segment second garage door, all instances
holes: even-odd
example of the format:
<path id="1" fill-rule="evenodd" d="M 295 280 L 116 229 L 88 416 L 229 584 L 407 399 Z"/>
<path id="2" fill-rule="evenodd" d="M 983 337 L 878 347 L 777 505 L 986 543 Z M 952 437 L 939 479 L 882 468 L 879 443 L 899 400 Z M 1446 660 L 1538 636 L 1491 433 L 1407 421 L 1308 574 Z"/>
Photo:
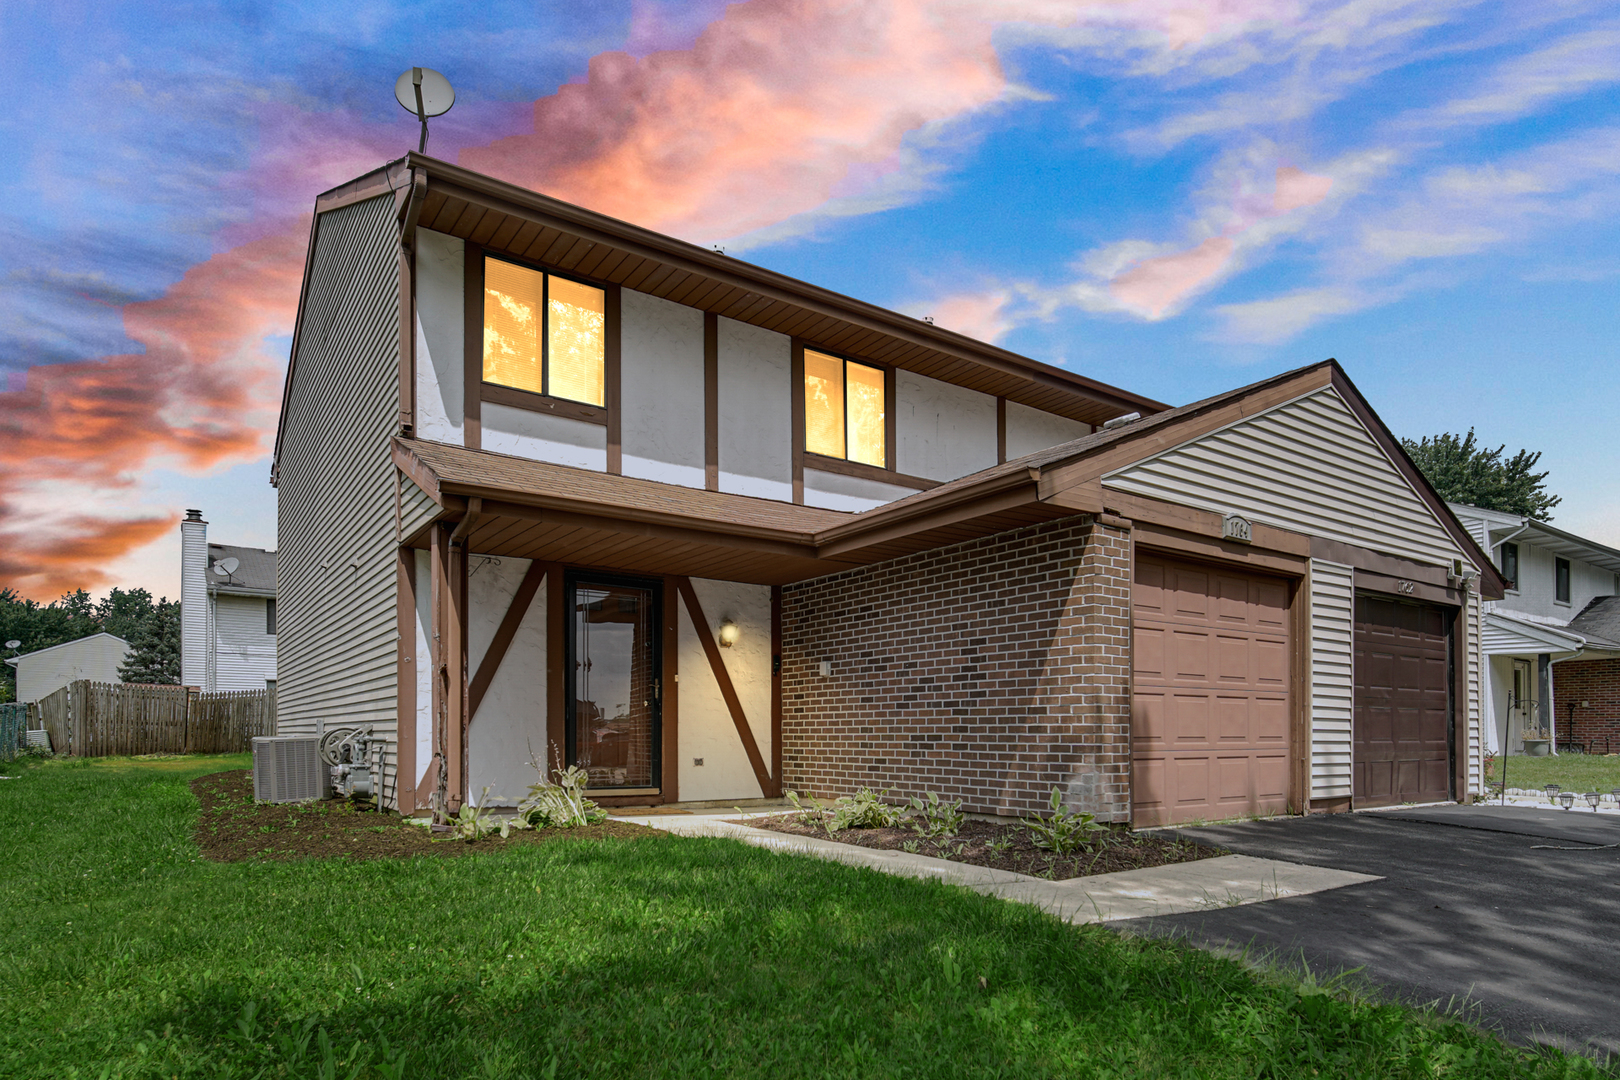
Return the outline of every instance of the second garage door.
<path id="1" fill-rule="evenodd" d="M 1451 800 L 1450 650 L 1448 613 L 1435 606 L 1364 594 L 1356 596 L 1353 744 L 1353 794 L 1356 807 L 1371 807 L 1413 802 L 1434 802 Z"/>
<path id="2" fill-rule="evenodd" d="M 1286 812 L 1289 793 L 1290 650 L 1287 582 L 1280 579 L 1137 553 L 1133 593 L 1133 822 L 1140 826 Z"/>

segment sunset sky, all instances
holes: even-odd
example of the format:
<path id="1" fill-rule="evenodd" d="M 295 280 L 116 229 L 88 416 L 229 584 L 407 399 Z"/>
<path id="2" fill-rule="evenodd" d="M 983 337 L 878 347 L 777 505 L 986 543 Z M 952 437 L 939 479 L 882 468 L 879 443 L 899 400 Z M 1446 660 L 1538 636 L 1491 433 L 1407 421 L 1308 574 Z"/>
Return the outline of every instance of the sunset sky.
<path id="1" fill-rule="evenodd" d="M 0 116 L 7 151 L 0 159 L 0 581 L 42 601 L 74 587 L 138 586 L 178 594 L 178 520 L 186 506 L 203 509 L 213 541 L 276 546 L 269 457 L 314 195 L 416 147 L 417 125 L 392 99 L 393 80 L 412 64 L 439 69 L 457 87 L 457 106 L 434 125 L 428 153 L 708 246 L 1177 405 L 1333 355 L 1399 436 L 1477 429 L 1483 442 L 1544 450 L 1560 526 L 1620 547 L 1620 380 L 1620 8 L 1605 2 L 1508 3 L 1377 0 L 776 0 L 669 2 L 182 4 L 10 0 L 0 14 L 12 100 Z"/>

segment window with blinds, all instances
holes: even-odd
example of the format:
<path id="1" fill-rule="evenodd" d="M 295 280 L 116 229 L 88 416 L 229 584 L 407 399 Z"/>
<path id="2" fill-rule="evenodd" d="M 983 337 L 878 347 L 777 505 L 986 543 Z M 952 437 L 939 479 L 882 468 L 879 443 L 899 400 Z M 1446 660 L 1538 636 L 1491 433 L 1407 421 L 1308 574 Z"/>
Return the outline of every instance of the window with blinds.
<path id="1" fill-rule="evenodd" d="M 805 449 L 812 453 L 887 468 L 885 374 L 881 369 L 806 349 L 804 355 L 805 399 Z"/>
<path id="2" fill-rule="evenodd" d="M 485 277 L 483 380 L 496 384 L 599 406 L 605 404 L 605 294 L 603 289 L 486 256 Z"/>

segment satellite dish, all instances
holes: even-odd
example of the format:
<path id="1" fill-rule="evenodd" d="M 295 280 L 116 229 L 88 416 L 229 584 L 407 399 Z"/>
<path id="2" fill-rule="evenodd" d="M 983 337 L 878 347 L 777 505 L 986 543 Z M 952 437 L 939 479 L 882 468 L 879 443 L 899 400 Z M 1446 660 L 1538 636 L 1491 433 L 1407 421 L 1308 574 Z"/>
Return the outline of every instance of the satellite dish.
<path id="1" fill-rule="evenodd" d="M 229 557 L 214 564 L 213 571 L 217 576 L 224 577 L 229 577 L 240 565 L 239 560 L 233 557 Z"/>
<path id="2" fill-rule="evenodd" d="M 21 641 L 16 639 L 6 641 L 4 647 L 8 649 L 15 649 L 21 646 Z"/>
<path id="3" fill-rule="evenodd" d="M 425 151 L 428 133 L 427 119 L 447 113 L 455 102 L 455 93 L 447 79 L 440 73 L 431 69 L 414 67 L 404 72 L 397 80 L 395 90 L 396 98 L 403 108 L 417 116 L 421 124 L 420 153 Z"/>

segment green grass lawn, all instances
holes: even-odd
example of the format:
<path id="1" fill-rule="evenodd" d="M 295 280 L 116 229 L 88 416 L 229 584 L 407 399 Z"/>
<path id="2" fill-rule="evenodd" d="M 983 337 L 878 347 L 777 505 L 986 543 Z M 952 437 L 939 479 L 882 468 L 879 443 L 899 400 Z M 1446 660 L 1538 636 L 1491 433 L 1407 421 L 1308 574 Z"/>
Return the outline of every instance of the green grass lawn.
<path id="1" fill-rule="evenodd" d="M 1509 787 L 1528 789 L 1539 789 L 1550 783 L 1558 783 L 1563 789 L 1581 792 L 1596 791 L 1607 793 L 1620 786 L 1620 755 L 1606 756 L 1563 753 L 1556 756 L 1534 757 L 1514 755 L 1506 763 L 1506 780 Z M 1499 757 L 1494 763 L 1488 779 L 1491 784 L 1499 783 L 1502 775 L 1503 763 Z"/>
<path id="2" fill-rule="evenodd" d="M 0 1074 L 10 1077 L 401 1077 L 1238 1077 L 1550 1077 L 1599 1075 L 1590 1061 L 1513 1050 L 1465 1026 L 1397 1007 L 1341 997 L 1175 945 L 1063 924 L 1030 908 L 951 888 L 713 839 L 567 840 L 463 858 L 218 864 L 202 861 L 191 838 L 196 804 L 186 785 L 192 776 L 246 764 L 242 757 L 153 762 L 48 761 L 0 783 L 0 893 L 6 918 L 0 958 Z"/>

